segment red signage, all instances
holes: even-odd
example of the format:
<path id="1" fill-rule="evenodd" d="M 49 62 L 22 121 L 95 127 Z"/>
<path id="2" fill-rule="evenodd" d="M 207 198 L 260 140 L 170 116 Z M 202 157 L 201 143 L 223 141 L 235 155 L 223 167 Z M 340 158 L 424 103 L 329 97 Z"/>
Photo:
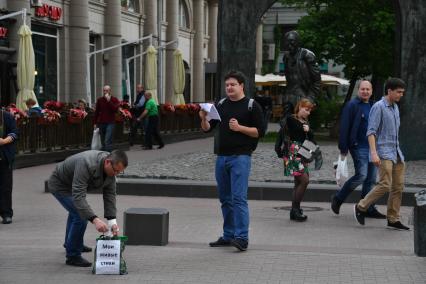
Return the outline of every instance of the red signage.
<path id="1" fill-rule="evenodd" d="M 50 20 L 57 21 L 61 18 L 62 14 L 62 8 L 53 6 L 50 6 L 46 4 L 44 4 L 44 5 L 35 9 L 35 15 L 38 17 L 49 17 Z"/>
<path id="2" fill-rule="evenodd" d="M 8 30 L 7 28 L 1 27 L 0 28 L 0 38 L 5 38 L 7 36 Z"/>

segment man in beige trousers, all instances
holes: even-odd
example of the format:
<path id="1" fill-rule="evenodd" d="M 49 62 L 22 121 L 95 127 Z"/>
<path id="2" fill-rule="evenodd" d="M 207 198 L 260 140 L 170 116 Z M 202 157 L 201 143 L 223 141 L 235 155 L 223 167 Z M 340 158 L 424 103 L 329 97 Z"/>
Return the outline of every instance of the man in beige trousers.
<path id="1" fill-rule="evenodd" d="M 400 117 L 397 102 L 399 102 L 404 94 L 405 88 L 405 82 L 398 78 L 389 78 L 385 84 L 385 96 L 379 101 L 374 104 L 370 112 L 367 133 L 370 149 L 370 156 L 371 162 L 379 168 L 379 182 L 369 193 L 354 206 L 354 216 L 359 224 L 364 225 L 365 221 L 366 212 L 369 206 L 380 198 L 389 191 L 387 206 L 387 227 L 400 230 L 409 230 L 409 228 L 402 224 L 400 220 L 400 210 L 404 180 L 405 168 L 404 157 L 399 145 L 399 137 Z"/>

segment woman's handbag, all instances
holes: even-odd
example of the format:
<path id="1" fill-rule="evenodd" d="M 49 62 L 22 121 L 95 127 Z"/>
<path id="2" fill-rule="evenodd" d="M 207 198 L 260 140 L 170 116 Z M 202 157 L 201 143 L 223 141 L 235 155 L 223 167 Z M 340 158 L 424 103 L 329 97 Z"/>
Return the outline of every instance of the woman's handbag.
<path id="1" fill-rule="evenodd" d="M 315 160 L 315 157 L 321 153 L 319 149 L 319 146 L 307 139 L 306 139 L 300 147 L 298 151 L 298 153 L 302 158 L 304 161 L 309 163 Z"/>

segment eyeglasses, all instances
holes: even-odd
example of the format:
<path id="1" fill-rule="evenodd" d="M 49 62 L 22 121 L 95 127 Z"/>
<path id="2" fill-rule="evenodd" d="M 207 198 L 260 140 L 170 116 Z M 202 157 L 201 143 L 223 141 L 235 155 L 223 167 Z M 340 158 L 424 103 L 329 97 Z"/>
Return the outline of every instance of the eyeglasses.
<path id="1" fill-rule="evenodd" d="M 111 167 L 116 175 L 123 174 L 124 172 L 124 170 L 121 171 L 116 169 L 111 161 Z"/>

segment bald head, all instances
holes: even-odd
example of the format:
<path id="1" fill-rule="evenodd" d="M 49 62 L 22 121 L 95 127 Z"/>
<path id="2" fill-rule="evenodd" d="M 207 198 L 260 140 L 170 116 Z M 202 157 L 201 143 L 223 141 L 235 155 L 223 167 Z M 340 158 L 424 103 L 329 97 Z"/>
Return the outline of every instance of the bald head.
<path id="1" fill-rule="evenodd" d="M 365 80 L 362 80 L 359 85 L 358 90 L 358 97 L 364 102 L 368 102 L 372 94 L 372 85 L 369 81 Z"/>

